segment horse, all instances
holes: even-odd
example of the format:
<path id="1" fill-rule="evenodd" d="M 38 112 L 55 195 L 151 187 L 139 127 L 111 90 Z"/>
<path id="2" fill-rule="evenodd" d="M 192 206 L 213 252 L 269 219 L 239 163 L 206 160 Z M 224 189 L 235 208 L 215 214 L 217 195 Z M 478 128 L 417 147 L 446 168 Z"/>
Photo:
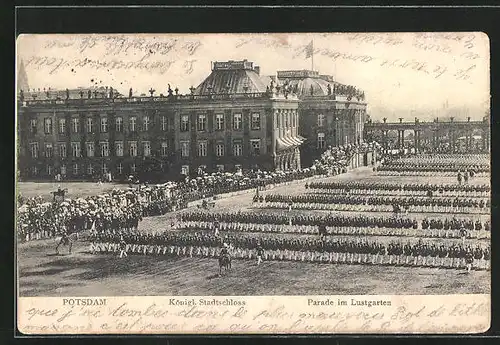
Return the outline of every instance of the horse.
<path id="1" fill-rule="evenodd" d="M 71 254 L 73 242 L 73 239 L 70 237 L 74 234 L 70 235 L 63 235 L 59 241 L 56 247 L 56 254 L 59 255 L 59 248 L 61 245 L 65 246 L 69 246 L 69 254 Z"/>
<path id="2" fill-rule="evenodd" d="M 219 261 L 219 276 L 222 276 L 223 268 L 225 272 L 226 271 L 231 269 L 231 257 L 228 255 L 227 254 L 219 256 L 218 263 Z"/>
<path id="3" fill-rule="evenodd" d="M 66 194 L 68 190 L 65 187 L 64 189 L 58 188 L 59 189 L 50 193 L 53 194 L 53 201 L 56 201 L 57 196 L 58 197 L 62 199 L 60 200 L 64 200 L 65 198 L 65 194 Z"/>

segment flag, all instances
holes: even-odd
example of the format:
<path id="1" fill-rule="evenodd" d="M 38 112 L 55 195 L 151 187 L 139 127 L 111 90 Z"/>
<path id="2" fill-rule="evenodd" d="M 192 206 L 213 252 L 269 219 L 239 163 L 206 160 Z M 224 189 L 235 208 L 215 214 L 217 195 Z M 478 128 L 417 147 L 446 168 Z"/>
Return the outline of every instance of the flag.
<path id="1" fill-rule="evenodd" d="M 312 57 L 313 55 L 313 42 L 311 39 L 311 42 L 305 47 L 306 57 L 307 58 Z"/>

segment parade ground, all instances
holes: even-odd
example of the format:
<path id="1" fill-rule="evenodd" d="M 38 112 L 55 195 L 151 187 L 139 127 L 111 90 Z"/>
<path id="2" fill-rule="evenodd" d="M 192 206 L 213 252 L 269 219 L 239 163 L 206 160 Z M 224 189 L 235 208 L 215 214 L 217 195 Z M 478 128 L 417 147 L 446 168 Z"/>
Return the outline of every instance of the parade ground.
<path id="1" fill-rule="evenodd" d="M 233 269 L 219 278 L 217 260 L 213 258 L 134 255 L 122 258 L 109 254 L 90 254 L 89 245 L 82 236 L 73 246 L 73 254 L 67 254 L 67 248 L 62 248 L 60 256 L 55 254 L 56 239 L 37 240 L 18 244 L 17 252 L 19 283 L 19 295 L 24 296 L 83 296 L 172 295 L 268 295 L 403 294 L 445 294 L 490 293 L 490 271 L 466 271 L 462 269 L 448 269 L 367 265 L 310 263 L 287 261 L 266 261 L 257 267 L 255 260 L 233 260 Z M 362 168 L 351 172 L 333 177 L 313 179 L 316 181 L 368 181 L 410 183 L 456 184 L 456 177 L 452 176 L 379 176 L 368 168 Z M 289 210 L 272 210 L 255 207 L 252 201 L 254 191 L 217 199 L 213 212 L 248 212 L 285 213 Z M 145 218 L 140 222 L 139 232 L 156 233 L 166 231 L 181 231 L 171 229 L 172 222 L 178 213 L 198 209 L 195 205 L 187 209 L 169 213 L 165 215 Z M 67 188 L 69 198 L 99 194 L 118 186 L 109 184 L 99 186 L 95 183 L 66 183 L 61 186 Z M 262 192 L 277 194 L 299 195 L 306 192 L 305 181 L 297 181 Z M 18 183 L 18 190 L 24 195 L 50 193 L 53 183 Z M 489 183 L 488 177 L 477 177 L 469 183 L 479 184 Z M 393 239 L 381 236 L 369 236 L 371 240 L 384 243 Z M 460 239 L 437 239 L 421 238 L 425 241 L 456 242 Z M 312 211 L 291 210 L 298 213 L 320 213 L 327 214 L 332 211 Z M 472 245 L 479 243 L 488 244 L 487 239 L 469 239 Z M 470 215 L 472 219 L 488 219 L 488 214 Z M 428 217 L 429 214 L 412 213 L 407 216 L 418 218 Z M 418 242 L 419 237 L 405 237 L 402 241 Z M 431 214 L 435 216 L 454 217 L 446 214 Z M 380 212 L 383 217 L 392 214 Z M 122 189 L 128 186 L 119 184 Z M 456 217 L 468 217 L 461 214 Z"/>

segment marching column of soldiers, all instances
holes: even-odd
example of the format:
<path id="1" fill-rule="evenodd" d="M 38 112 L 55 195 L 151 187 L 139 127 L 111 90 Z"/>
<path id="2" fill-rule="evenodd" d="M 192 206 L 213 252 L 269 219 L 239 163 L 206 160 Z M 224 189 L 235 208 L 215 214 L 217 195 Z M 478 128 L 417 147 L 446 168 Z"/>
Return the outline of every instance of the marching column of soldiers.
<path id="1" fill-rule="evenodd" d="M 185 212 L 177 216 L 179 222 L 217 222 L 251 224 L 280 225 L 301 225 L 316 226 L 324 225 L 330 227 L 362 227 L 385 228 L 408 229 L 423 229 L 422 223 L 415 219 L 392 216 L 379 217 L 362 215 L 337 215 L 331 214 L 323 216 L 306 214 L 287 215 L 283 214 L 275 214 L 232 212 L 217 213 L 213 212 L 194 211 L 190 212 Z M 474 220 L 467 218 L 426 218 L 426 224 L 433 224 L 435 229 L 452 230 L 459 230 L 463 225 L 466 229 L 473 230 L 490 230 L 490 222 L 487 221 L 483 223 L 479 220 Z"/>
<path id="2" fill-rule="evenodd" d="M 126 242 L 125 251 L 133 254 L 150 255 L 196 256 L 203 257 L 218 257 L 220 248 L 225 242 L 228 248 L 233 248 L 230 253 L 233 258 L 240 259 L 251 259 L 256 257 L 258 246 L 264 251 L 264 260 L 300 261 L 326 263 L 415 266 L 445 268 L 465 268 L 472 259 L 475 269 L 489 269 L 491 255 L 489 247 L 454 244 L 450 246 L 422 243 L 409 243 L 392 242 L 387 246 L 380 243 L 363 240 L 329 239 L 325 240 L 308 238 L 274 237 L 266 236 L 261 237 L 228 235 L 222 237 L 207 233 L 177 233 L 147 234 L 130 231 L 128 232 L 95 232 L 91 238 L 91 248 L 92 252 L 109 253 L 118 253 Z"/>
<path id="3" fill-rule="evenodd" d="M 209 231 L 214 233 L 225 232 L 241 233 L 241 232 L 264 233 L 303 234 L 317 234 L 319 227 L 325 227 L 324 236 L 339 235 L 368 236 L 396 236 L 438 238 L 491 238 L 489 230 L 490 228 L 489 221 L 482 223 L 478 219 L 476 222 L 470 221 L 459 223 L 454 223 L 458 220 L 433 220 L 424 219 L 422 222 L 422 229 L 417 229 L 373 228 L 348 226 L 332 227 L 324 225 L 317 226 L 313 225 L 286 225 L 228 222 L 194 221 L 179 221 L 176 227 L 178 230 L 193 231 Z M 432 228 L 429 227 L 432 221 Z"/>
<path id="4" fill-rule="evenodd" d="M 489 192 L 491 189 L 490 185 L 486 184 L 471 184 L 467 185 L 453 184 L 431 184 L 417 183 L 401 184 L 374 182 L 365 182 L 343 181 L 341 182 L 313 182 L 306 184 L 306 188 L 311 189 L 325 189 L 329 191 L 339 190 L 340 193 L 357 193 L 357 192 L 361 193 L 381 191 L 406 192 L 412 193 L 414 196 L 414 192 L 423 192 L 427 195 L 428 190 L 436 194 L 443 194 L 451 192 L 465 192 L 461 195 L 465 196 L 469 193 L 480 193 Z"/>
<path id="5" fill-rule="evenodd" d="M 302 208 L 309 209 L 314 209 L 315 204 L 324 204 L 329 205 L 330 209 L 347 208 L 343 205 L 362 206 L 369 209 L 379 210 L 370 206 L 390 206 L 392 209 L 394 205 L 419 212 L 440 212 L 438 211 L 450 212 L 455 210 L 460 212 L 471 211 L 470 209 L 481 209 L 490 207 L 490 199 L 467 198 L 445 198 L 411 197 L 404 197 L 393 196 L 389 197 L 373 196 L 329 195 L 289 195 L 267 194 L 263 201 L 267 203 L 273 203 L 275 207 L 282 208 L 286 208 L 289 203 L 305 204 Z M 357 207 L 352 210 L 362 210 Z"/>

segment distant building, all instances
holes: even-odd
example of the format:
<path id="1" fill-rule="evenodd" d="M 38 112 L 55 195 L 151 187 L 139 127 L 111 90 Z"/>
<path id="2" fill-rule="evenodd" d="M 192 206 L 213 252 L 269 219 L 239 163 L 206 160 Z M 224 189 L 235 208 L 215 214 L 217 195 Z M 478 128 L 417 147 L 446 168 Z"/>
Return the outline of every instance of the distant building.
<path id="1" fill-rule="evenodd" d="M 301 149 L 302 153 L 302 163 L 307 166 L 311 165 L 327 147 L 361 143 L 363 139 L 364 125 L 366 118 L 366 104 L 364 100 L 364 93 L 351 86 L 343 85 L 334 81 L 332 76 L 320 75 L 317 71 L 303 70 L 296 71 L 278 71 L 277 75 L 280 82 L 290 87 L 299 97 L 300 134 L 307 139 Z"/>
<path id="2" fill-rule="evenodd" d="M 28 90 L 29 88 L 28 80 L 24 65 L 23 60 L 20 60 L 19 63 L 18 67 L 17 80 L 17 93 L 21 90 Z"/>
<path id="3" fill-rule="evenodd" d="M 165 94 L 155 95 L 156 90 L 150 90 L 150 96 L 134 96 L 131 88 L 128 97 L 119 94 L 111 87 L 63 90 L 20 90 L 18 109 L 19 169 L 22 177 L 29 179 L 40 178 L 46 179 L 60 173 L 68 179 L 87 179 L 111 172 L 116 179 L 131 175 L 167 179 L 204 172 L 257 169 L 268 170 L 289 170 L 307 166 L 329 146 L 360 142 L 362 138 L 363 122 L 366 106 L 362 101 L 364 95 L 353 88 L 334 82 L 332 78 L 312 71 L 283 71 L 272 77 L 260 75 L 260 68 L 247 60 L 212 63 L 212 73 L 196 88 L 192 87 L 189 94 L 183 96 L 169 85 Z"/>

